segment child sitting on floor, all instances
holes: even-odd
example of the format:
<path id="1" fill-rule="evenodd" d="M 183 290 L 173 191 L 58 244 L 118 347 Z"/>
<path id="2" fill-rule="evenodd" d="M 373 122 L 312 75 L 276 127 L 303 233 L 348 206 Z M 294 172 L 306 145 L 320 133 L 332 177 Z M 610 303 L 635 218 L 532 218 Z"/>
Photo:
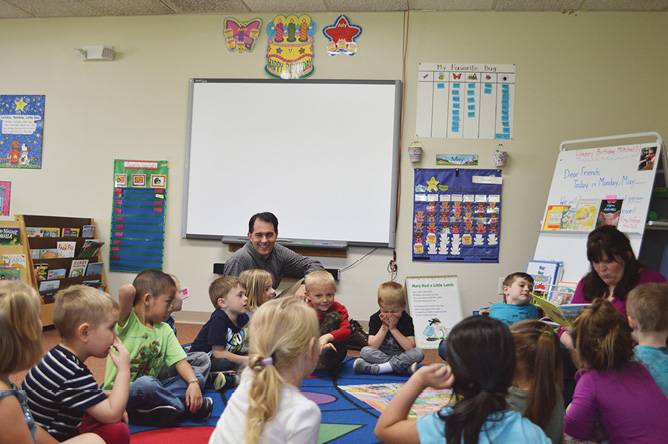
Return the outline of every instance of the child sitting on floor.
<path id="1" fill-rule="evenodd" d="M 257 309 L 264 303 L 276 298 L 276 292 L 273 286 L 273 277 L 268 271 L 260 269 L 245 270 L 239 276 L 246 289 L 246 296 L 248 297 L 247 312 L 249 319 Z"/>
<path id="2" fill-rule="evenodd" d="M 211 369 L 214 388 L 218 390 L 224 390 L 235 387 L 238 383 L 236 372 L 243 365 L 248 365 L 247 325 L 249 318 L 246 312 L 248 298 L 245 293 L 245 287 L 239 278 L 234 276 L 222 276 L 212 282 L 209 288 L 210 299 L 215 309 L 210 318 L 202 327 L 191 347 L 189 352 L 204 352 L 211 353 Z"/>
<path id="3" fill-rule="evenodd" d="M 36 290 L 22 281 L 1 281 L 0 286 L 0 431 L 0 444 L 58 444 L 57 440 L 36 424 L 28 407 L 26 393 L 18 388 L 8 377 L 12 373 L 27 369 L 39 361 L 43 353 L 41 344 L 42 326 L 40 319 L 42 300 Z M 70 444 L 104 444 L 104 440 L 99 436 L 89 432 L 63 442 Z"/>
<path id="4" fill-rule="evenodd" d="M 562 444 L 564 440 L 564 403 L 561 391 L 562 379 L 562 362 L 559 339 L 550 326 L 540 321 L 534 320 L 526 320 L 513 324 L 510 328 L 514 341 L 516 353 L 516 367 L 513 383 L 506 398 L 510 408 L 521 413 L 535 424 L 542 428 L 554 444 Z"/>
<path id="5" fill-rule="evenodd" d="M 130 443 L 130 432 L 127 424 L 123 421 L 129 393 L 130 375 L 130 354 L 117 337 L 115 326 L 118 320 L 119 306 L 109 295 L 97 289 L 82 285 L 74 285 L 56 294 L 53 316 L 53 322 L 61 338 L 61 342 L 49 351 L 39 363 L 28 372 L 22 385 L 27 394 L 29 407 L 37 424 L 41 426 L 60 441 L 88 431 L 99 434 L 107 443 Z M 118 370 L 116 383 L 107 398 L 84 362 L 91 356 L 99 358 L 109 357 Z M 112 352 L 111 347 L 119 353 Z"/>
<path id="6" fill-rule="evenodd" d="M 248 368 L 244 370 L 240 384 L 230 399 L 209 441 L 210 444 L 264 443 L 271 444 L 297 443 L 302 444 L 315 444 L 318 440 L 321 417 L 320 407 L 300 393 L 299 389 L 304 378 L 310 375 L 315 368 L 319 354 L 319 330 L 317 318 L 313 310 L 293 296 L 270 301 L 262 305 L 253 316 L 249 328 L 250 344 Z"/>
<path id="7" fill-rule="evenodd" d="M 507 327 L 501 321 L 484 316 L 473 316 L 463 320 L 452 328 L 446 346 L 447 364 L 424 366 L 411 376 L 407 383 L 393 398 L 381 415 L 375 429 L 376 437 L 387 444 L 430 443 L 467 444 L 490 443 L 505 443 L 550 444 L 549 440 L 541 429 L 519 413 L 508 409 L 505 399 L 515 371 L 515 353 L 512 335 Z M 416 420 L 408 417 L 411 407 L 423 390 L 428 387 L 453 390 L 452 403 L 441 410 L 423 416 Z"/>
<path id="8" fill-rule="evenodd" d="M 321 335 L 319 341 L 321 349 L 321 354 L 317 368 L 325 370 L 332 376 L 336 376 L 340 372 L 343 361 L 347 354 L 347 341 L 351 334 L 347 309 L 341 304 L 335 301 L 336 285 L 333 277 L 328 271 L 314 271 L 306 276 L 305 281 L 306 295 L 310 299 L 309 306 L 314 308 L 319 320 Z"/>
<path id="9" fill-rule="evenodd" d="M 635 358 L 645 365 L 654 379 L 668 397 L 668 347 L 666 347 L 666 340 L 668 336 L 668 285 L 664 283 L 649 283 L 638 286 L 628 294 L 626 305 L 629 324 L 633 330 L 633 335 L 638 343 L 634 349 Z"/>
<path id="10" fill-rule="evenodd" d="M 492 305 L 489 311 L 489 316 L 503 321 L 508 326 L 525 319 L 539 319 L 537 307 L 531 303 L 532 298 L 531 293 L 533 289 L 534 282 L 532 276 L 523 272 L 516 272 L 507 276 L 503 283 L 504 302 Z"/>
<path id="11" fill-rule="evenodd" d="M 169 315 L 176 292 L 176 286 L 172 278 L 162 271 L 149 269 L 138 274 L 132 284 L 124 285 L 119 291 L 119 320 L 117 326 L 119 336 L 130 353 L 131 361 L 130 367 L 131 375 L 130 393 L 127 407 L 130 423 L 140 425 L 159 427 L 170 426 L 180 419 L 209 419 L 214 401 L 210 398 L 202 398 L 201 390 L 205 382 L 202 374 L 195 372 L 186 360 L 186 354 L 169 325 L 162 321 Z M 117 371 L 110 357 L 107 362 L 104 390 L 112 390 L 117 376 Z M 178 375 L 164 380 L 159 379 L 159 374 L 164 364 L 174 367 Z"/>
<path id="12" fill-rule="evenodd" d="M 362 348 L 359 358 L 353 364 L 353 368 L 356 373 L 377 374 L 388 373 L 394 371 L 401 374 L 412 374 L 417 370 L 418 364 L 425 358 L 422 350 L 415 347 L 415 338 L 413 322 L 411 317 L 406 311 L 406 299 L 404 287 L 398 283 L 390 281 L 381 284 L 378 290 L 378 303 L 380 310 L 370 316 L 368 346 Z"/>
<path id="13" fill-rule="evenodd" d="M 596 298 L 591 305 L 580 313 L 571 326 L 571 335 L 580 369 L 576 375 L 576 385 L 572 402 L 567 409 L 565 419 L 565 433 L 577 439 L 607 438 L 610 442 L 639 444 L 664 442 L 668 434 L 668 400 L 643 364 L 633 360 L 633 341 L 629 324 L 611 302 L 602 298 Z"/>

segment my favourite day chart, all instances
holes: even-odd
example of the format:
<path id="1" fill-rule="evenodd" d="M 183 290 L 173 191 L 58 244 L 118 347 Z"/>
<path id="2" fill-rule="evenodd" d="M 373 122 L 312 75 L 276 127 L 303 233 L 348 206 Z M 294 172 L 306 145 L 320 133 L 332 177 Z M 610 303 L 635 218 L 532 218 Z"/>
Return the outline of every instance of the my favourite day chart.
<path id="1" fill-rule="evenodd" d="M 515 77 L 515 65 L 447 63 L 419 63 L 418 70 L 417 106 L 416 119 L 416 137 L 447 138 L 492 139 L 508 140 L 513 138 L 513 124 Z"/>

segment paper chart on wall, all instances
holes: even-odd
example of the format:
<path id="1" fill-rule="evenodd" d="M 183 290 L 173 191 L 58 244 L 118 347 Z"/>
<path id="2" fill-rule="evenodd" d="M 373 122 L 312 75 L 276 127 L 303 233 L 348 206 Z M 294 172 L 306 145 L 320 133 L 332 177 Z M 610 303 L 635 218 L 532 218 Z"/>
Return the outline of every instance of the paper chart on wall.
<path id="1" fill-rule="evenodd" d="M 447 63 L 419 63 L 418 70 L 416 132 L 416 137 L 488 139 L 513 139 L 514 94 L 515 88 L 515 65 Z"/>

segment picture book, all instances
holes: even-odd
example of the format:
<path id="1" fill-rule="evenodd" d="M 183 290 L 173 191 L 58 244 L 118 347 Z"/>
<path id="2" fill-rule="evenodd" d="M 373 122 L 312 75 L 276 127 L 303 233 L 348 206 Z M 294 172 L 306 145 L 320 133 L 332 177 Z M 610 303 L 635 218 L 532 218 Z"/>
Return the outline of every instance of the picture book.
<path id="1" fill-rule="evenodd" d="M 571 230 L 572 223 L 574 219 L 575 215 L 575 210 L 577 209 L 573 206 L 569 206 L 569 208 L 563 213 L 561 221 L 560 230 Z"/>
<path id="2" fill-rule="evenodd" d="M 60 237 L 61 232 L 60 228 L 54 227 L 50 227 L 48 228 L 43 228 L 43 237 Z"/>
<path id="3" fill-rule="evenodd" d="M 530 274 L 534 279 L 534 291 L 541 294 L 545 294 L 553 284 L 555 284 L 560 278 L 563 272 L 563 263 L 558 261 L 530 260 L 527 266 L 526 273 Z"/>
<path id="4" fill-rule="evenodd" d="M 83 281 L 82 284 L 85 285 L 93 287 L 99 289 L 103 291 L 105 290 L 105 288 L 103 284 L 100 280 L 90 280 L 88 281 Z"/>
<path id="5" fill-rule="evenodd" d="M 87 239 L 83 244 L 81 252 L 79 253 L 79 257 L 95 257 L 104 243 L 104 242 L 97 240 L 91 239 Z"/>
<path id="6" fill-rule="evenodd" d="M 101 262 L 97 262 L 99 263 L 91 263 L 89 264 L 85 274 L 86 276 L 95 275 L 101 275 L 103 267 L 103 263 Z"/>
<path id="7" fill-rule="evenodd" d="M 594 229 L 596 222 L 600 204 L 602 199 L 579 199 L 573 222 L 571 226 L 571 230 L 578 231 L 590 231 Z"/>
<path id="8" fill-rule="evenodd" d="M 30 252 L 31 257 L 34 261 L 34 259 L 38 259 L 40 258 L 41 250 L 39 249 L 31 249 Z"/>
<path id="9" fill-rule="evenodd" d="M 620 218 L 623 199 L 602 199 L 601 202 L 597 221 L 596 228 L 604 225 L 608 225 L 617 226 Z"/>
<path id="10" fill-rule="evenodd" d="M 82 228 L 81 237 L 86 238 L 93 238 L 95 233 L 95 225 L 84 225 Z"/>
<path id="11" fill-rule="evenodd" d="M 36 279 L 39 281 L 47 280 L 48 274 L 48 268 L 49 268 L 48 264 L 40 263 L 33 263 Z"/>
<path id="12" fill-rule="evenodd" d="M 532 294 L 532 303 L 543 310 L 546 316 L 550 320 L 544 319 L 543 321 L 555 326 L 567 327 L 571 327 L 571 321 L 585 308 L 592 304 L 573 304 L 557 305 L 536 294 Z"/>
<path id="13" fill-rule="evenodd" d="M 59 249 L 56 248 L 52 249 L 41 249 L 39 259 L 54 259 L 58 257 L 58 250 Z"/>
<path id="14" fill-rule="evenodd" d="M 20 228 L 0 228 L 0 245 L 20 245 Z"/>
<path id="15" fill-rule="evenodd" d="M 14 267 L 0 267 L 0 280 L 20 280 L 21 272 L 22 271 L 18 268 Z"/>
<path id="16" fill-rule="evenodd" d="M 570 205 L 549 205 L 546 213 L 542 229 L 545 231 L 553 231 L 560 230 L 563 216 L 570 208 Z"/>
<path id="17" fill-rule="evenodd" d="M 26 227 L 26 233 L 27 237 L 44 237 L 44 228 L 40 227 Z"/>
<path id="18" fill-rule="evenodd" d="M 2 259 L 4 267 L 19 267 L 26 268 L 26 254 L 6 254 L 2 255 Z"/>
<path id="19" fill-rule="evenodd" d="M 43 297 L 47 297 L 52 295 L 60 288 L 60 283 L 59 279 L 54 281 L 41 281 L 39 284 L 39 292 Z"/>
<path id="20" fill-rule="evenodd" d="M 543 295 L 547 293 L 551 286 L 552 276 L 544 275 L 536 275 L 532 277 L 534 278 L 534 282 L 533 291 L 538 294 Z"/>
<path id="21" fill-rule="evenodd" d="M 78 228 L 63 228 L 62 231 L 62 237 L 78 237 L 79 235 L 80 229 Z"/>
<path id="22" fill-rule="evenodd" d="M 47 275 L 47 280 L 62 279 L 66 277 L 66 269 L 51 269 L 53 270 L 48 270 Z"/>
<path id="23" fill-rule="evenodd" d="M 556 284 L 552 286 L 547 296 L 547 300 L 550 301 L 556 305 L 560 305 L 569 304 L 573 297 L 577 286 L 577 282 L 567 282 L 561 281 Z"/>
<path id="24" fill-rule="evenodd" d="M 76 241 L 58 241 L 57 244 L 57 258 L 67 258 L 74 257 L 75 253 L 76 245 Z"/>
<path id="25" fill-rule="evenodd" d="M 69 276 L 70 278 L 84 276 L 89 260 L 87 259 L 74 259 L 71 264 Z"/>

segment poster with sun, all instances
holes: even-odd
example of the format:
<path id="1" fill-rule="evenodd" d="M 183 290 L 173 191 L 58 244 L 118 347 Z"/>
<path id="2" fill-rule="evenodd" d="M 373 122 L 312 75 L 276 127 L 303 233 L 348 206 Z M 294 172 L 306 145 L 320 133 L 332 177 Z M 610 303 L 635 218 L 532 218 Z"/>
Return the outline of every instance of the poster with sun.
<path id="1" fill-rule="evenodd" d="M 499 261 L 501 189 L 501 171 L 489 169 L 469 169 L 452 168 L 448 169 L 416 169 L 414 179 L 413 242 L 413 261 L 426 261 L 494 263 Z"/>
<path id="2" fill-rule="evenodd" d="M 7 168 L 26 168 L 37 169 L 41 168 L 43 128 L 45 101 L 45 95 L 0 95 L 0 167 Z"/>

